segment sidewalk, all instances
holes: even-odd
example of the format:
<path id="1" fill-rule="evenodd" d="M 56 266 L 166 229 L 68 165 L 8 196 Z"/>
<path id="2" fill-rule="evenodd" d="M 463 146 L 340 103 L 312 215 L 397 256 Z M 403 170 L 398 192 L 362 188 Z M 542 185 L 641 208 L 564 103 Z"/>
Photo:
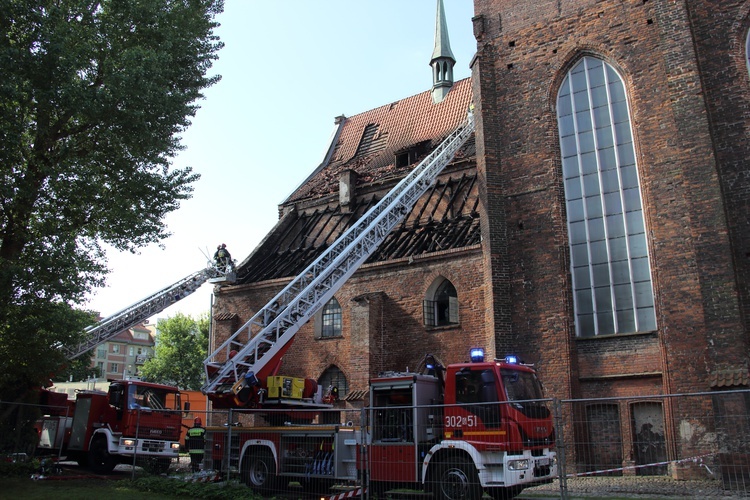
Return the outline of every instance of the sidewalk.
<path id="1" fill-rule="evenodd" d="M 746 490 L 725 490 L 722 485 L 722 481 L 713 479 L 699 480 L 678 481 L 666 476 L 640 476 L 618 477 L 587 477 L 569 478 L 567 482 L 568 496 L 572 498 L 645 498 L 673 499 L 690 498 L 714 498 L 735 499 L 748 498 Z M 560 498 L 560 483 L 556 479 L 553 483 L 526 489 L 521 493 L 521 498 Z"/>

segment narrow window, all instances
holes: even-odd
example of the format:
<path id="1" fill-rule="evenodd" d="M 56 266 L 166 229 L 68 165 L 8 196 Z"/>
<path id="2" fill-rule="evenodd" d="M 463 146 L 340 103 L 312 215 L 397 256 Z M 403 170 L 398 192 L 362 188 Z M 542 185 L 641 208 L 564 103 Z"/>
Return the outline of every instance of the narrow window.
<path id="1" fill-rule="evenodd" d="M 561 85 L 557 99 L 557 110 L 568 227 L 577 336 L 585 337 L 622 333 L 654 331 L 656 326 L 650 264 L 637 165 L 626 93 L 622 79 L 611 66 L 594 57 L 584 57 L 568 74 Z"/>
<path id="2" fill-rule="evenodd" d="M 342 311 L 339 303 L 334 297 L 323 307 L 321 318 L 321 328 L 320 337 L 338 337 L 342 336 Z"/>
<path id="3" fill-rule="evenodd" d="M 450 281 L 444 278 L 439 278 L 430 287 L 423 305 L 424 321 L 426 326 L 440 326 L 455 325 L 459 323 L 458 312 L 458 300 L 456 288 Z"/>
<path id="4" fill-rule="evenodd" d="M 339 398 L 345 397 L 348 392 L 348 383 L 345 375 L 337 366 L 332 365 L 324 371 L 318 381 L 319 386 L 321 387 L 324 395 L 330 391 L 335 390 Z"/>
<path id="5" fill-rule="evenodd" d="M 613 471 L 602 473 L 606 475 L 622 475 L 621 469 L 623 458 L 622 441 L 619 410 L 617 404 L 592 404 L 586 406 L 586 441 L 582 447 L 582 463 L 586 464 L 584 469 L 588 472 L 593 471 Z"/>
<path id="6" fill-rule="evenodd" d="M 632 429 L 634 458 L 636 466 L 640 466 L 636 470 L 636 475 L 663 475 L 667 473 L 667 457 L 665 433 L 662 404 L 661 402 L 638 402 L 631 405 Z"/>
<path id="7" fill-rule="evenodd" d="M 407 151 L 408 152 L 404 152 L 396 154 L 395 163 L 396 168 L 404 167 L 408 166 L 410 164 L 409 157 L 409 152 Z"/>

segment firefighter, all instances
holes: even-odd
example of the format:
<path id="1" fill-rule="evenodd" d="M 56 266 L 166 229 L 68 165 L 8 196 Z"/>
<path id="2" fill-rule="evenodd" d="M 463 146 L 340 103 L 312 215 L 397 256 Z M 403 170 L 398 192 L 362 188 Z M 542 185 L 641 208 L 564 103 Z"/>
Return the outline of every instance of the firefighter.
<path id="1" fill-rule="evenodd" d="M 214 255 L 214 259 L 217 266 L 222 270 L 226 271 L 231 270 L 232 264 L 231 256 L 226 248 L 226 244 L 222 244 L 217 246 L 217 250 Z"/>
<path id="2" fill-rule="evenodd" d="M 190 456 L 192 472 L 196 472 L 200 470 L 200 465 L 203 461 L 205 444 L 205 433 L 206 431 L 202 424 L 200 417 L 196 417 L 194 421 L 194 426 L 187 431 L 185 444 Z"/>

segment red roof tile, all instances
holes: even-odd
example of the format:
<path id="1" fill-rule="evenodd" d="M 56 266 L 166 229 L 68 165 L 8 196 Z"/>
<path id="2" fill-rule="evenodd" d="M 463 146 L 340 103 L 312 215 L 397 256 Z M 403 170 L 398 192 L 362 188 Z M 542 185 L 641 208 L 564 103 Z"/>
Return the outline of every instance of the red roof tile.
<path id="1" fill-rule="evenodd" d="M 714 372 L 711 376 L 710 386 L 713 388 L 732 387 L 745 387 L 750 385 L 750 376 L 747 368 L 739 368 L 737 369 L 727 369 Z"/>
<path id="2" fill-rule="evenodd" d="M 342 172 L 351 169 L 357 173 L 357 184 L 363 184 L 405 174 L 413 165 L 395 168 L 395 155 L 419 144 L 425 144 L 426 151 L 432 150 L 449 134 L 466 120 L 467 111 L 472 98 L 471 79 L 457 81 L 444 100 L 436 105 L 432 101 L 431 91 L 426 91 L 411 97 L 361 113 L 345 119 L 329 163 L 321 167 L 288 198 L 287 203 L 323 196 L 337 192 L 339 179 Z"/>

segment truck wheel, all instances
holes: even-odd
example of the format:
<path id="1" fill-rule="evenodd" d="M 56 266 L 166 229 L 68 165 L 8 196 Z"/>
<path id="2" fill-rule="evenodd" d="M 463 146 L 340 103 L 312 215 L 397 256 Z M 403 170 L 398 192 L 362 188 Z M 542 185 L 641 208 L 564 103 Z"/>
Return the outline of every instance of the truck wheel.
<path id="1" fill-rule="evenodd" d="M 443 461 L 438 464 L 433 489 L 434 499 L 453 500 L 469 500 L 480 499 L 482 496 L 482 490 L 477 471 L 473 463 L 463 457 L 457 457 L 448 461 Z"/>
<path id="2" fill-rule="evenodd" d="M 251 449 L 246 454 L 242 466 L 242 481 L 256 492 L 267 492 L 272 491 L 276 482 L 275 469 L 275 463 L 271 454 L 266 450 L 255 451 Z"/>
<path id="3" fill-rule="evenodd" d="M 107 474 L 111 472 L 117 464 L 118 460 L 108 452 L 108 448 L 106 438 L 102 437 L 97 437 L 92 441 L 88 456 L 88 464 L 92 471 L 97 474 Z"/>

